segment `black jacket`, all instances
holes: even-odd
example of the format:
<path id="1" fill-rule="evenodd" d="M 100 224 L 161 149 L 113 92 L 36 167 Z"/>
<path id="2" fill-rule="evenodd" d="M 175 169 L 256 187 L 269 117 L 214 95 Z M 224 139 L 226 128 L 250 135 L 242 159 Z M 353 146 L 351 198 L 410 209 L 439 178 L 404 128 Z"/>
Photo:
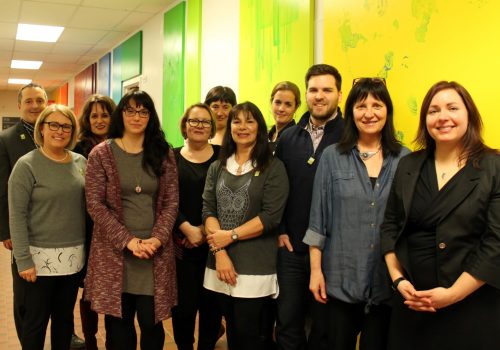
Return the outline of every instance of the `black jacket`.
<path id="1" fill-rule="evenodd" d="M 290 186 L 289 195 L 285 211 L 282 220 L 280 231 L 289 235 L 291 243 L 295 252 L 302 253 L 308 252 L 308 246 L 302 242 L 304 236 L 309 224 L 309 216 L 314 179 L 319 160 L 324 149 L 328 146 L 339 141 L 344 128 L 344 123 L 340 109 L 338 109 L 337 116 L 326 124 L 323 137 L 315 153 L 309 132 L 305 129 L 309 121 L 310 115 L 307 111 L 301 118 L 297 125 L 291 127 L 283 131 L 279 138 L 276 150 L 276 156 L 281 159 L 285 166 L 287 171 Z M 312 157 L 315 161 L 310 164 L 308 162 Z"/>
<path id="2" fill-rule="evenodd" d="M 436 241 L 437 275 L 439 286 L 449 288 L 464 271 L 494 287 L 500 290 L 500 155 L 486 155 L 480 162 L 479 170 L 468 163 L 464 169 L 465 173 L 460 185 L 460 191 L 455 191 L 449 199 L 447 214 L 442 217 L 436 228 Z M 403 233 L 408 217 L 416 184 L 423 164 L 428 156 L 426 151 L 420 151 L 411 154 L 401 159 L 396 172 L 386 208 L 385 218 L 380 230 L 382 255 L 394 250 L 399 261 L 410 279 L 412 274 L 409 270 L 409 260 L 406 236 Z"/>

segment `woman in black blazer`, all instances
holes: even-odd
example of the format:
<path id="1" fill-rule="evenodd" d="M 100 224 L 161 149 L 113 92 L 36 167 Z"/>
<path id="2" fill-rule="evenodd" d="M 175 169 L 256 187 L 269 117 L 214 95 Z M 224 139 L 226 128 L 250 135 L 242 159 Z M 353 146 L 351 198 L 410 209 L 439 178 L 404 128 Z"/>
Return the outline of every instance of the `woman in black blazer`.
<path id="1" fill-rule="evenodd" d="M 424 98 L 420 114 L 420 121 L 416 142 L 421 150 L 402 159 L 396 172 L 381 230 L 381 246 L 395 290 L 399 292 L 395 299 L 389 337 L 389 349 L 468 349 L 498 349 L 500 345 L 500 157 L 497 151 L 486 146 L 481 137 L 482 120 L 469 93 L 459 83 L 443 81 L 433 85 Z"/>

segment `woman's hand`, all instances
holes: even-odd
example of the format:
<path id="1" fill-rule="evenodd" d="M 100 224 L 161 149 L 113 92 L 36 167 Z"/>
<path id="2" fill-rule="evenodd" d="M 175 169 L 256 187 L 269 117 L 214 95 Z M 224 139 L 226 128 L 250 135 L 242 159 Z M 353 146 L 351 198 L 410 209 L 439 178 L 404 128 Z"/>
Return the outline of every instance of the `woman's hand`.
<path id="1" fill-rule="evenodd" d="M 454 292 L 452 288 L 437 287 L 429 290 L 417 291 L 415 292 L 415 296 L 422 300 L 424 299 L 428 301 L 431 307 L 435 310 L 439 309 L 444 308 L 453 304 L 460 300 Z M 424 311 L 433 311 L 431 310 L 421 310 Z"/>
<path id="2" fill-rule="evenodd" d="M 191 245 L 193 247 L 197 247 L 204 243 L 206 239 L 206 238 L 200 226 L 194 226 L 188 223 L 186 223 L 185 227 L 182 227 L 182 231 Z"/>
<path id="3" fill-rule="evenodd" d="M 143 240 L 136 238 L 132 238 L 127 245 L 127 247 L 132 253 L 132 254 L 138 258 L 143 259 L 148 259 L 152 257 L 156 251 L 156 249 L 153 245 L 152 242 L 147 243 L 147 245 L 143 244 Z M 159 240 L 155 238 L 158 242 L 159 242 Z"/>
<path id="4" fill-rule="evenodd" d="M 224 248 L 231 244 L 233 241 L 231 237 L 231 231 L 226 230 L 222 230 L 218 229 L 220 230 L 215 230 L 215 232 L 207 235 L 207 241 L 211 249 L 212 250 L 217 249 Z"/>
<path id="5" fill-rule="evenodd" d="M 321 270 L 317 269 L 311 271 L 310 277 L 310 281 L 309 290 L 313 293 L 315 300 L 322 304 L 326 304 L 327 300 L 326 287 L 324 276 Z"/>
<path id="6" fill-rule="evenodd" d="M 19 272 L 20 277 L 28 282 L 35 282 L 37 278 L 35 266 L 26 270 Z"/>
<path id="7" fill-rule="evenodd" d="M 407 280 L 404 280 L 399 283 L 397 287 L 398 291 L 402 296 L 405 299 L 404 304 L 408 306 L 412 310 L 416 311 L 435 312 L 436 310 L 432 304 L 429 298 L 425 296 L 419 295 L 411 282 Z"/>
<path id="8" fill-rule="evenodd" d="M 215 253 L 216 265 L 216 270 L 218 279 L 235 287 L 236 283 L 237 274 L 234 268 L 234 266 L 230 258 L 225 250 L 222 250 Z"/>

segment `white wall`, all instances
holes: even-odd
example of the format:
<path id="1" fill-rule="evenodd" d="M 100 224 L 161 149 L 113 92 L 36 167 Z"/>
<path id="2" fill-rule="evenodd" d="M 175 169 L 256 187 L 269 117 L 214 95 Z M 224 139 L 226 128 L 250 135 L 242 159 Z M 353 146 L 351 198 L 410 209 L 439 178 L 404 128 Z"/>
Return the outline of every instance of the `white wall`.
<path id="1" fill-rule="evenodd" d="M 238 97 L 239 51 L 239 0 L 202 0 L 202 27 L 201 72 L 201 93 L 200 100 L 204 101 L 206 94 L 213 87 L 219 85 L 228 86 L 233 89 Z"/>

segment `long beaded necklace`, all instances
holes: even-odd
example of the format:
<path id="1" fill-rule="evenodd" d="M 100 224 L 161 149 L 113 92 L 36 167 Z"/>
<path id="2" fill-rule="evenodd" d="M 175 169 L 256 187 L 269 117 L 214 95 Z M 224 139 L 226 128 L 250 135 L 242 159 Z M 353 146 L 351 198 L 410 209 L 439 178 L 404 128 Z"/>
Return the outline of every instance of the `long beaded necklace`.
<path id="1" fill-rule="evenodd" d="M 142 191 L 141 183 L 142 179 L 142 173 L 141 171 L 140 175 L 134 175 L 134 177 L 136 181 L 135 192 L 139 195 Z M 120 139 L 122 145 L 125 152 L 130 154 L 127 150 L 125 145 L 123 141 L 123 139 Z"/>

